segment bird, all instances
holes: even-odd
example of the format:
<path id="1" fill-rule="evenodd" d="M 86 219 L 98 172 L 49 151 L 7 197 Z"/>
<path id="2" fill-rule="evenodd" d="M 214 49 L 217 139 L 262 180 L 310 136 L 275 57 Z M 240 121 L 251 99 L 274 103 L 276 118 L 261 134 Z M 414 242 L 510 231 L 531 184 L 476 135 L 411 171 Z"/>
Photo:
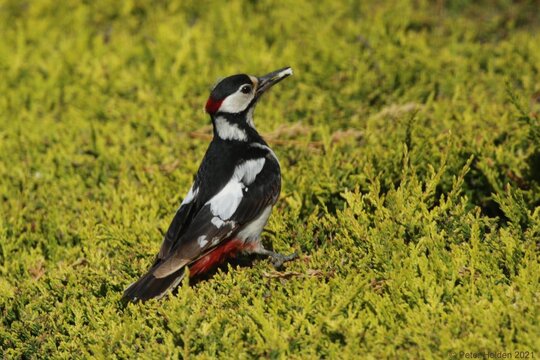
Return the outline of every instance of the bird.
<path id="1" fill-rule="evenodd" d="M 241 253 L 256 254 L 271 258 L 274 266 L 278 268 L 299 255 L 295 252 L 287 256 L 267 249 L 261 243 L 261 234 L 281 191 L 281 172 L 279 160 L 274 152 L 256 130 L 253 118 L 255 108 L 262 95 L 273 86 L 294 73 L 290 67 L 285 67 L 260 77 L 244 74 L 237 74 L 224 78 L 214 86 L 206 103 L 205 110 L 211 119 L 213 127 L 213 137 L 202 160 L 192 185 L 176 212 L 170 225 L 164 236 L 160 249 L 148 271 L 124 291 L 123 300 L 135 302 L 161 298 L 178 286 L 186 274 L 186 267 L 189 267 L 189 277 L 205 274 L 217 266 Z"/>

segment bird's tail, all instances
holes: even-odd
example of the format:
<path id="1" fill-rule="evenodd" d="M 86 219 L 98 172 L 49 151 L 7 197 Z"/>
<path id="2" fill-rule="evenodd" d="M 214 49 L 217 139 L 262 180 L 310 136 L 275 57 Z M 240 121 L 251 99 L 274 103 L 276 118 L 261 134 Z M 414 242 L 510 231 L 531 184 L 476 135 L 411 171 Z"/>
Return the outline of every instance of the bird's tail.
<path id="1" fill-rule="evenodd" d="M 183 278 L 185 274 L 184 268 L 182 268 L 177 271 L 163 278 L 156 278 L 153 274 L 152 269 L 138 280 L 129 286 L 124 292 L 122 300 L 126 302 L 130 301 L 135 302 L 148 300 L 152 298 L 160 298 L 166 294 L 170 290 L 174 289 L 180 282 Z"/>

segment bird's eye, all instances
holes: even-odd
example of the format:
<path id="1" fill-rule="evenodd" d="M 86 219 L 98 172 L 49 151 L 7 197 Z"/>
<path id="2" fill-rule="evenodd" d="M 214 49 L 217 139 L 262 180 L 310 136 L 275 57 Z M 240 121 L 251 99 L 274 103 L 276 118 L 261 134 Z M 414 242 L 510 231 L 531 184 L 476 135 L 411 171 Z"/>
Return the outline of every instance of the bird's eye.
<path id="1" fill-rule="evenodd" d="M 245 94 L 247 94 L 251 92 L 252 88 L 250 85 L 245 85 L 241 88 L 241 92 Z"/>

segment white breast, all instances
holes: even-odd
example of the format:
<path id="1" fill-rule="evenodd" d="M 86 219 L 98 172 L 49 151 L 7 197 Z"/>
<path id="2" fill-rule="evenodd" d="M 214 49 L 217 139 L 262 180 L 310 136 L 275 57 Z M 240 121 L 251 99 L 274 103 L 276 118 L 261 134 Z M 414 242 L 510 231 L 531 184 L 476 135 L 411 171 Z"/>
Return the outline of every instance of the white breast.
<path id="1" fill-rule="evenodd" d="M 257 218 L 245 226 L 238 234 L 239 238 L 245 241 L 258 241 L 258 240 L 263 229 L 266 224 L 271 213 L 272 207 L 271 205 L 268 205 Z"/>

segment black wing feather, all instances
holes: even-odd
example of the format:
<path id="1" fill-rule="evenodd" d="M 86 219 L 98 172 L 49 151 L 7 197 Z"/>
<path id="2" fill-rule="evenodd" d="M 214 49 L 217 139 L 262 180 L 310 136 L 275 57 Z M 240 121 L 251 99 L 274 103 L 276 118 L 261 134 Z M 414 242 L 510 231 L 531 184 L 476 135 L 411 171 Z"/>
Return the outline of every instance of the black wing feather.
<path id="1" fill-rule="evenodd" d="M 196 209 L 195 208 L 195 204 L 192 200 L 192 202 L 182 205 L 177 211 L 164 237 L 158 256 L 156 260 L 164 258 L 169 255 L 170 251 L 182 233 L 190 224 Z"/>
<path id="2" fill-rule="evenodd" d="M 193 189 L 200 188 L 200 192 L 188 203 L 182 205 L 176 213 L 166 233 L 159 253 L 154 263 L 148 272 L 124 292 L 124 299 L 131 300 L 145 300 L 162 295 L 169 289 L 177 284 L 184 275 L 184 266 L 203 256 L 220 243 L 229 239 L 245 225 L 257 218 L 263 209 L 275 203 L 280 193 L 281 183 L 279 164 L 273 155 L 268 151 L 260 151 L 254 152 L 267 157 L 262 170 L 244 193 L 241 201 L 233 216 L 221 226 L 215 226 L 211 219 L 216 218 L 207 202 L 224 188 L 226 181 L 207 183 L 208 178 L 204 173 L 212 168 L 222 175 L 220 179 L 231 179 L 233 166 L 228 165 L 224 169 L 223 164 L 213 164 L 218 158 L 210 145 L 193 185 Z M 202 248 L 196 239 L 205 234 L 207 243 Z M 158 277 L 159 273 L 166 275 Z M 231 154 L 224 154 L 226 158 Z"/>
<path id="3" fill-rule="evenodd" d="M 212 212 L 208 204 L 204 205 L 193 219 L 187 230 L 171 250 L 171 255 L 153 270 L 157 277 L 163 277 L 198 258 L 225 240 L 229 239 L 245 225 L 257 218 L 266 207 L 275 203 L 280 193 L 281 181 L 278 164 L 270 157 L 270 161 L 266 161 L 260 173 L 256 176 L 255 181 L 244 190 L 242 199 L 233 215 L 227 220 L 223 226 L 217 227 L 212 223 L 212 219 L 216 217 Z M 206 236 L 207 243 L 202 248 L 196 240 L 201 236 Z"/>

